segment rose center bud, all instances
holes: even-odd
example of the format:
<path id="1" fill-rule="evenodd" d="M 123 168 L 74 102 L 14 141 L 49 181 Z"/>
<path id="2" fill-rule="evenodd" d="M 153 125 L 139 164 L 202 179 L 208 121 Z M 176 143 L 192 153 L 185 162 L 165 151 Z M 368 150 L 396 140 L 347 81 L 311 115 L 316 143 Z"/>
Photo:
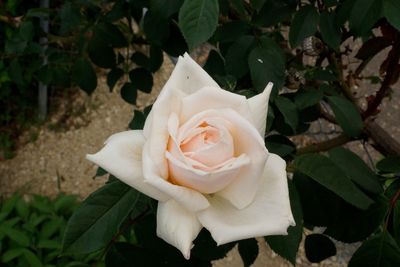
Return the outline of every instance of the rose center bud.
<path id="1" fill-rule="evenodd" d="M 225 162 L 234 156 L 234 149 L 232 136 L 226 128 L 222 127 L 219 129 L 214 126 L 210 125 L 206 122 L 202 122 L 199 126 L 190 130 L 187 135 L 180 144 L 181 151 L 183 152 L 184 156 L 199 162 L 207 166 L 209 168 L 204 168 L 204 166 L 198 165 L 199 166 L 194 165 L 194 168 L 206 170 L 218 168 L 220 164 Z"/>

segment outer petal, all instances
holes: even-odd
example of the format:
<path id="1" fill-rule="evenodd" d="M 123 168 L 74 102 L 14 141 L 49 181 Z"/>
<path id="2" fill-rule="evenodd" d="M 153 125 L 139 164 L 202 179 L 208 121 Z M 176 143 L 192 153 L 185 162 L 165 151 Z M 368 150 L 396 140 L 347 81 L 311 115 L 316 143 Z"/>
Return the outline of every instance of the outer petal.
<path id="1" fill-rule="evenodd" d="M 217 109 L 230 108 L 234 110 L 240 114 L 248 120 L 253 123 L 253 117 L 250 111 L 247 99 L 243 96 L 229 92 L 218 87 L 205 87 L 200 90 L 190 95 L 183 98 L 182 102 L 180 120 L 183 124 L 194 115 L 208 109 Z"/>
<path id="2" fill-rule="evenodd" d="M 244 209 L 238 210 L 225 200 L 216 196 L 209 199 L 211 204 L 209 208 L 198 213 L 198 217 L 202 225 L 210 231 L 214 239 L 219 245 L 238 240 L 261 236 L 272 235 L 280 235 L 287 234 L 287 227 L 295 224 L 291 211 L 288 189 L 285 166 L 286 167 L 285 161 L 275 154 L 270 154 L 264 170 L 263 177 L 264 180 L 258 191 L 253 203 Z"/>
<path id="3" fill-rule="evenodd" d="M 188 259 L 190 258 L 190 251 L 193 246 L 192 241 L 196 238 L 202 227 L 195 214 L 189 211 L 182 206 L 174 200 L 169 201 L 164 203 L 159 201 L 157 212 L 157 235 L 165 241 L 170 244 L 174 246 L 180 250 L 185 258 Z"/>
<path id="4" fill-rule="evenodd" d="M 269 82 L 263 92 L 255 96 L 248 99 L 248 102 L 253 120 L 253 123 L 263 138 L 265 135 L 267 118 L 268 110 L 268 104 L 271 91 L 272 91 L 273 83 Z"/>
<path id="5" fill-rule="evenodd" d="M 150 184 L 169 196 L 171 198 L 173 198 L 179 203 L 187 209 L 191 211 L 198 211 L 207 208 L 209 204 L 208 200 L 200 193 L 191 189 L 173 184 L 159 176 L 157 173 L 156 167 L 153 162 L 148 152 L 149 150 L 145 147 L 149 144 L 146 143 L 143 150 L 143 172 L 145 179 L 146 183 Z"/>
<path id="6" fill-rule="evenodd" d="M 113 135 L 105 142 L 105 146 L 96 154 L 87 154 L 87 159 L 91 161 L 119 179 L 123 182 L 143 193 L 151 197 L 160 201 L 165 201 L 169 199 L 169 196 L 150 185 L 145 183 L 142 174 L 142 150 L 145 140 L 142 131 L 136 130 L 132 131 L 127 131 L 118 133 Z"/>

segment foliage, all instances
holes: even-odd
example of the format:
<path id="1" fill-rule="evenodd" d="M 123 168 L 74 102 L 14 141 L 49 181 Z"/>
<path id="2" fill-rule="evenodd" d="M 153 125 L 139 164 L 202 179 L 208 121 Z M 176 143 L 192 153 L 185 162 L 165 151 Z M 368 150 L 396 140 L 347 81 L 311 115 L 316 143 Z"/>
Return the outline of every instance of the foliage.
<path id="1" fill-rule="evenodd" d="M 30 266 L 34 267 L 47 266 L 91 266 L 90 264 L 94 262 L 96 255 L 74 256 L 60 256 L 62 243 L 61 242 L 68 220 L 78 205 L 76 197 L 69 195 L 61 195 L 54 199 L 35 195 L 27 201 L 22 196 L 15 194 L 10 199 L 0 201 L 0 258 L 1 266 Z"/>
<path id="2" fill-rule="evenodd" d="M 291 205 L 298 224 L 312 230 L 316 226 L 326 227 L 322 235 L 306 236 L 306 254 L 311 261 L 319 261 L 336 253 L 330 238 L 345 242 L 364 242 L 351 261 L 351 266 L 391 266 L 380 258 L 397 264 L 400 257 L 399 203 L 400 191 L 398 156 L 388 157 L 374 166 L 368 166 L 355 154 L 339 146 L 354 140 L 374 141 L 380 152 L 385 155 L 393 154 L 372 135 L 369 122 L 378 113 L 381 102 L 391 91 L 400 74 L 400 23 L 398 15 L 400 8 L 397 0 L 254 0 L 248 1 L 226 0 L 174 0 L 166 2 L 161 0 L 96 1 L 69 0 L 57 2 L 48 10 L 34 8 L 16 11 L 0 10 L 13 18 L 4 20 L 7 25 L 0 65 L 1 103 L 10 103 L 13 94 L 35 95 L 29 88 L 41 82 L 57 88 L 76 85 L 89 94 L 95 90 L 99 73 L 107 72 L 107 83 L 111 91 L 120 86 L 121 97 L 129 103 L 136 104 L 137 90 L 150 93 L 153 83 L 153 73 L 161 67 L 164 53 L 173 58 L 206 42 L 211 49 L 204 68 L 223 88 L 249 97 L 261 92 L 270 80 L 274 83 L 268 119 L 266 143 L 269 150 L 282 156 L 288 161 L 288 170 L 294 174 L 291 189 L 291 200 L 300 199 Z M 153 206 L 152 201 L 114 180 L 89 197 L 71 219 L 64 242 L 64 250 L 77 251 L 86 246 L 85 254 L 103 248 L 107 266 L 124 266 L 145 260 L 154 260 L 157 265 L 175 266 L 189 263 L 162 241 L 155 236 Z M 299 148 L 287 137 L 300 136 L 319 118 L 339 126 L 342 130 L 337 136 L 323 142 Z M 217 248 L 204 230 L 193 252 L 192 264 L 209 266 L 207 262 L 224 256 L 234 244 Z M 267 237 L 267 241 L 275 251 L 294 264 L 301 237 L 301 228 L 290 228 L 287 237 Z M 239 250 L 246 265 L 250 265 L 256 252 L 253 240 L 239 241 Z M 38 19 L 48 16 L 51 22 L 47 50 L 43 52 L 38 39 L 46 35 L 39 28 Z M 363 69 L 385 48 L 388 52 L 375 75 L 365 76 Z M 359 100 L 353 96 L 362 80 L 379 87 L 373 95 Z M 129 128 L 141 129 L 146 115 L 137 110 Z M 101 204 L 99 196 L 112 198 L 109 215 L 96 206 Z M 357 37 L 362 47 L 356 51 L 350 44 Z M 40 56 L 44 52 L 49 62 L 43 66 Z M 18 6 L 19 1 L 8 1 L 7 8 Z M 86 213 L 100 212 L 93 218 L 87 218 Z M 126 198 L 138 205 L 127 205 Z M 346 57 L 357 66 L 347 64 Z M 150 257 L 154 251 L 158 252 L 157 257 Z M 89 234 L 98 238 L 89 239 Z M 127 213 L 119 213 L 121 208 Z"/>

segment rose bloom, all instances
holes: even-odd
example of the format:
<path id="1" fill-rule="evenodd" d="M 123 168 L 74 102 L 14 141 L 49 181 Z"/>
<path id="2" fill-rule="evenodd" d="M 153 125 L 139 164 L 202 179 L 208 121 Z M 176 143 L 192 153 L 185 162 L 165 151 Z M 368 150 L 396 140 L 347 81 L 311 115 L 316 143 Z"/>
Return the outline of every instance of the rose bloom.
<path id="1" fill-rule="evenodd" d="M 272 87 L 270 82 L 263 93 L 248 99 L 242 96 L 224 90 L 198 65 L 186 54 L 180 57 L 172 74 L 155 102 L 142 130 L 125 131 L 113 135 L 105 142 L 105 146 L 96 154 L 87 155 L 87 159 L 101 167 L 135 189 L 159 201 L 157 212 L 157 235 L 180 250 L 187 260 L 190 256 L 190 251 L 193 246 L 193 241 L 204 226 L 219 245 L 238 240 L 261 236 L 287 234 L 288 225 L 295 225 L 291 211 L 288 190 L 285 161 L 277 155 L 267 152 L 264 141 L 269 97 Z"/>

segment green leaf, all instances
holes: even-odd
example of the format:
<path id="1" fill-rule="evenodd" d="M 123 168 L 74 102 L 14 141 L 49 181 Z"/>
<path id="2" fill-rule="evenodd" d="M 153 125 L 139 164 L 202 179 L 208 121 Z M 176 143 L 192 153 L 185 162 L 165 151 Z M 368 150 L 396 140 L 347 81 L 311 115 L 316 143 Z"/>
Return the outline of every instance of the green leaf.
<path id="1" fill-rule="evenodd" d="M 77 207 L 77 197 L 73 195 L 59 195 L 53 204 L 54 208 L 54 210 L 58 213 L 62 213 L 75 207 L 76 205 Z"/>
<path id="2" fill-rule="evenodd" d="M 132 85 L 133 84 L 128 82 L 124 84 L 121 89 L 121 97 L 127 102 L 133 105 L 137 104 L 136 103 L 137 93 L 137 89 L 136 87 Z"/>
<path id="3" fill-rule="evenodd" d="M 163 57 L 163 53 L 160 47 L 153 45 L 151 46 L 150 47 L 150 52 L 149 65 L 148 67 L 150 71 L 154 73 L 155 72 L 161 68 L 164 58 Z"/>
<path id="4" fill-rule="evenodd" d="M 150 71 L 147 70 L 143 68 L 137 68 L 129 72 L 129 75 L 132 86 L 137 89 L 146 93 L 150 93 L 153 86 L 153 77 Z"/>
<path id="5" fill-rule="evenodd" d="M 243 21 L 231 21 L 226 23 L 225 23 L 218 27 L 212 39 L 213 41 L 224 42 L 233 42 L 237 40 L 241 37 L 247 34 L 248 34 L 251 29 L 251 27 L 247 22 Z"/>
<path id="6" fill-rule="evenodd" d="M 66 2 L 61 8 L 59 14 L 61 21 L 60 31 L 61 35 L 65 34 L 73 30 L 76 30 L 77 27 L 79 27 L 81 22 L 82 18 L 79 8 L 79 6 L 70 2 Z"/>
<path id="7" fill-rule="evenodd" d="M 329 46 L 334 49 L 337 49 L 341 43 L 341 35 L 340 28 L 336 25 L 335 21 L 336 15 L 335 13 L 329 13 L 325 11 L 325 12 L 321 13 L 320 18 L 320 22 L 319 26 L 322 38 L 325 43 Z"/>
<path id="8" fill-rule="evenodd" d="M 389 233 L 386 231 L 375 236 L 364 242 L 360 248 L 355 252 L 349 263 L 348 267 L 389 267 L 400 266 L 400 249 Z"/>
<path id="9" fill-rule="evenodd" d="M 151 11 L 147 11 L 145 16 L 144 18 L 143 25 L 143 29 L 145 33 L 146 37 L 147 40 L 152 44 L 158 45 L 160 46 L 164 44 L 168 39 L 170 35 L 170 30 L 168 22 L 168 20 L 161 17 L 160 17 L 153 15 Z"/>
<path id="10" fill-rule="evenodd" d="M 109 88 L 110 91 L 112 91 L 115 85 L 118 81 L 124 74 L 124 72 L 122 69 L 118 68 L 114 68 L 110 70 L 110 71 L 107 75 L 107 84 Z"/>
<path id="11" fill-rule="evenodd" d="M 295 158 L 294 165 L 297 170 L 305 174 L 326 188 L 330 190 L 352 205 L 364 210 L 368 208 L 373 202 L 371 199 L 356 187 L 340 168 L 335 165 L 331 160 L 324 156 L 317 154 L 306 154 Z"/>
<path id="12" fill-rule="evenodd" d="M 4 264 L 5 263 L 9 262 L 16 258 L 20 256 L 24 253 L 25 249 L 23 248 L 13 248 L 15 249 L 6 250 L 2 256 L 1 260 Z"/>
<path id="13" fill-rule="evenodd" d="M 300 199 L 296 188 L 291 180 L 288 180 L 289 193 L 290 199 L 290 203 L 292 212 L 296 225 L 288 227 L 288 235 L 284 236 L 269 236 L 265 237 L 268 244 L 272 250 L 295 265 L 296 261 L 296 255 L 302 238 L 303 226 L 303 220 L 302 209 Z"/>
<path id="14" fill-rule="evenodd" d="M 225 64 L 223 59 L 219 53 L 215 50 L 211 50 L 209 54 L 206 62 L 203 68 L 207 73 L 214 77 L 216 75 L 221 75 L 221 76 L 225 75 Z"/>
<path id="15" fill-rule="evenodd" d="M 248 267 L 252 265 L 258 256 L 259 250 L 258 244 L 256 239 L 252 238 L 253 239 L 247 239 L 239 241 L 238 250 L 241 257 L 243 261 L 245 267 Z"/>
<path id="16" fill-rule="evenodd" d="M 383 0 L 383 14 L 392 26 L 394 26 L 399 32 L 400 30 L 400 16 L 399 18 L 400 10 L 400 2 L 396 0 Z"/>
<path id="17" fill-rule="evenodd" d="M 265 144 L 269 152 L 277 154 L 282 157 L 285 157 L 291 154 L 296 150 L 295 146 L 286 136 L 282 135 L 275 134 L 273 135 L 269 135 L 265 140 Z"/>
<path id="18" fill-rule="evenodd" d="M 55 249 L 56 250 L 61 249 L 61 242 L 54 240 L 42 239 L 38 241 L 37 246 L 39 248 L 51 249 Z"/>
<path id="19" fill-rule="evenodd" d="M 299 116 L 296 105 L 289 99 L 285 97 L 279 96 L 275 99 L 275 103 L 277 107 L 284 117 L 285 123 L 289 125 L 293 131 L 295 131 L 297 127 L 299 120 Z"/>
<path id="20" fill-rule="evenodd" d="M 117 232 L 124 220 L 135 207 L 135 204 L 140 197 L 140 193 L 116 179 L 116 181 L 108 183 L 90 195 L 74 213 L 70 219 L 66 228 L 63 243 L 63 252 L 85 254 L 98 250 L 106 246 L 106 245 Z"/>
<path id="21" fill-rule="evenodd" d="M 141 112 L 137 110 L 134 110 L 134 115 L 131 121 L 128 126 L 129 128 L 130 129 L 135 130 L 139 129 L 143 129 L 145 121 L 145 115 Z"/>
<path id="22" fill-rule="evenodd" d="M 266 0 L 251 0 L 250 2 L 252 6 L 257 12 L 260 11 L 260 10 L 263 6 L 265 4 Z"/>
<path id="23" fill-rule="evenodd" d="M 29 264 L 29 266 L 34 267 L 41 267 L 43 266 L 40 260 L 34 253 L 27 249 L 25 249 L 23 254 L 25 258 Z"/>
<path id="24" fill-rule="evenodd" d="M 19 29 L 19 34 L 20 36 L 23 40 L 28 42 L 31 41 L 34 35 L 35 31 L 33 23 L 30 21 L 23 21 L 20 26 Z"/>
<path id="25" fill-rule="evenodd" d="M 95 38 L 104 44 L 112 47 L 113 48 L 120 48 L 124 47 L 128 45 L 128 43 L 125 37 L 118 27 L 116 25 L 109 23 L 105 22 L 104 22 L 97 24 L 94 29 L 94 38 Z"/>
<path id="26" fill-rule="evenodd" d="M 22 217 L 25 221 L 28 218 L 29 214 L 29 207 L 25 201 L 23 200 L 25 199 L 20 198 L 16 204 L 16 209 L 18 216 Z"/>
<path id="27" fill-rule="evenodd" d="M 5 214 L 4 217 L 8 216 L 15 208 L 17 203 L 21 198 L 21 196 L 17 194 L 13 195 L 13 196 L 6 200 L 1 202 L 1 213 Z"/>
<path id="28" fill-rule="evenodd" d="M 294 101 L 295 104 L 299 110 L 302 110 L 309 107 L 313 106 L 317 104 L 322 100 L 323 94 L 322 90 L 320 90 L 312 88 L 305 88 L 303 89 L 298 91 L 295 96 Z"/>
<path id="29" fill-rule="evenodd" d="M 379 182 L 379 178 L 368 166 L 365 162 L 354 153 L 344 148 L 340 147 L 337 147 L 329 151 L 329 157 L 352 181 L 358 185 L 363 189 L 371 193 L 375 194 L 379 194 L 383 192 L 383 189 Z"/>
<path id="30" fill-rule="evenodd" d="M 90 95 L 97 87 L 97 77 L 95 72 L 92 66 L 89 61 L 83 58 L 81 58 L 77 60 L 73 66 L 72 71 L 72 78 L 77 85 L 88 94 Z"/>
<path id="31" fill-rule="evenodd" d="M 259 25 L 266 27 L 273 26 L 284 21 L 290 20 L 291 16 L 296 10 L 297 4 L 297 0 L 282 0 L 278 1 L 274 0 L 267 0 L 260 10 L 254 17 L 254 22 Z"/>
<path id="32" fill-rule="evenodd" d="M 165 19 L 167 19 L 174 14 L 178 12 L 184 1 L 185 0 L 169 0 L 167 4 L 164 0 L 150 0 L 150 11 L 155 15 L 153 16 L 159 17 Z"/>
<path id="33" fill-rule="evenodd" d="M 383 5 L 383 0 L 355 0 L 350 14 L 349 20 L 349 24 L 350 28 L 353 32 L 359 36 L 363 36 L 369 31 L 371 30 L 375 23 L 381 16 L 382 9 Z"/>
<path id="34" fill-rule="evenodd" d="M 199 234 L 194 242 L 194 246 L 192 250 L 193 256 L 199 258 L 203 260 L 210 261 L 220 259 L 226 256 L 226 255 L 237 243 L 233 242 L 218 246 L 207 230 L 204 227 Z"/>
<path id="35" fill-rule="evenodd" d="M 259 41 L 259 45 L 252 50 L 248 58 L 248 63 L 250 70 L 251 77 L 254 87 L 260 92 L 262 92 L 266 86 L 268 82 L 274 82 L 274 90 L 279 90 L 283 86 L 285 78 L 285 57 L 283 52 L 281 48 L 277 45 L 275 41 L 271 39 L 266 37 L 262 37 Z"/>
<path id="36" fill-rule="evenodd" d="M 164 51 L 171 56 L 176 57 L 181 56 L 184 52 L 188 50 L 188 47 L 184 38 L 178 26 L 174 23 L 170 22 L 169 25 L 169 35 L 166 41 L 161 46 Z"/>
<path id="37" fill-rule="evenodd" d="M 248 60 L 248 55 L 252 46 L 254 42 L 254 36 L 242 36 L 231 45 L 228 49 L 225 57 L 226 67 L 226 72 L 236 77 L 236 78 L 240 78 L 244 76 L 249 70 L 249 66 L 247 62 Z"/>
<path id="38" fill-rule="evenodd" d="M 305 252 L 308 260 L 313 263 L 317 263 L 330 257 L 335 255 L 336 253 L 336 248 L 334 243 L 327 237 L 323 235 L 319 234 L 311 234 L 306 236 L 305 243 Z"/>
<path id="39" fill-rule="evenodd" d="M 337 121 L 342 128 L 345 134 L 351 137 L 356 137 L 360 135 L 362 131 L 364 125 L 360 114 L 354 104 L 348 100 L 342 97 L 336 96 L 327 97 L 329 105 L 330 105 Z"/>
<path id="40" fill-rule="evenodd" d="M 28 235 L 21 231 L 17 229 L 13 228 L 7 224 L 6 223 L 2 223 L 1 225 L 0 223 L 0 233 L 2 233 L 12 240 L 20 245 L 20 246 L 25 247 L 29 246 L 30 242 L 30 239 Z"/>
<path id="41" fill-rule="evenodd" d="M 185 0 L 179 12 L 179 26 L 188 45 L 191 50 L 198 45 L 208 40 L 213 34 L 217 26 L 218 20 L 219 9 L 219 5 L 217 0 Z"/>
<path id="42" fill-rule="evenodd" d="M 291 47 L 295 47 L 299 45 L 306 38 L 313 35 L 316 32 L 319 21 L 319 15 L 315 7 L 310 5 L 307 5 L 300 8 L 296 13 L 292 21 L 289 33 L 289 40 Z"/>
<path id="43" fill-rule="evenodd" d="M 88 54 L 92 62 L 98 66 L 104 68 L 112 68 L 115 66 L 116 62 L 116 56 L 114 52 L 113 48 L 105 44 L 96 37 L 94 37 L 89 41 L 88 50 Z"/>
<path id="44" fill-rule="evenodd" d="M 378 169 L 382 172 L 389 173 L 396 173 L 400 172 L 400 155 L 396 156 L 390 156 L 383 159 L 379 161 L 376 165 L 377 169 Z"/>
<path id="45" fill-rule="evenodd" d="M 56 233 L 60 230 L 61 226 L 63 223 L 64 222 L 62 218 L 58 217 L 56 217 L 50 220 L 45 223 L 44 224 L 40 233 L 40 237 L 44 239 L 48 239 L 50 238 Z"/>

